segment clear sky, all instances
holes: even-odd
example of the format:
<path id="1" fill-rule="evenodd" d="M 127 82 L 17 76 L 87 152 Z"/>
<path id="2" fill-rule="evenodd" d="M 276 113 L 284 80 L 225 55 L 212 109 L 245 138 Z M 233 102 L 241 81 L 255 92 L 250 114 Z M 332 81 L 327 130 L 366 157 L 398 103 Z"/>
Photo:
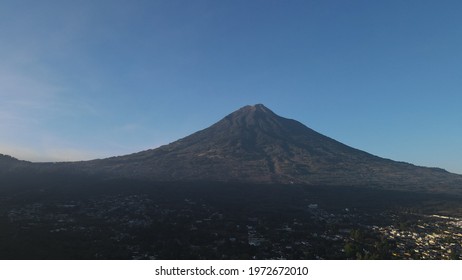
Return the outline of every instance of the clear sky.
<path id="1" fill-rule="evenodd" d="M 166 144 L 210 125 L 244 105 L 262 103 L 280 115 L 298 120 L 317 131 L 356 148 L 384 157 L 426 166 L 436 166 L 462 174 L 462 1 L 389 0 L 385 1 L 274 0 L 181 0 L 147 1 L 125 0 L 71 0 L 41 1 L 1 0 L 0 5 L 0 153 L 34 161 L 53 161 L 90 159 L 130 153 Z"/>

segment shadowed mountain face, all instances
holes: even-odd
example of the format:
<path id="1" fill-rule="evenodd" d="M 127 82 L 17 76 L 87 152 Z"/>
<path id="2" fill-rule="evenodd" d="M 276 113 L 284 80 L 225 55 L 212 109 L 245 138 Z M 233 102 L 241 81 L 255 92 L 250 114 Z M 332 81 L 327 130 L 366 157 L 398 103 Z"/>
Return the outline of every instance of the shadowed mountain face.
<path id="1" fill-rule="evenodd" d="M 0 175 L 9 173 L 10 172 L 16 169 L 21 169 L 22 167 L 32 165 L 32 163 L 25 161 L 21 161 L 13 157 L 6 155 L 0 154 Z"/>
<path id="2" fill-rule="evenodd" d="M 278 116 L 263 105 L 259 104 L 254 106 L 246 106 L 232 113 L 208 128 L 172 143 L 158 148 L 124 156 L 91 161 L 53 164 L 49 163 L 34 164 L 16 160 L 5 156 L 0 157 L 0 166 L 4 171 L 7 166 L 15 166 L 14 170 L 23 169 L 42 174 L 50 172 L 56 174 L 65 173 L 95 175 L 111 178 L 123 178 L 156 181 L 206 181 L 268 183 L 350 186 L 375 186 L 400 189 L 451 192 L 462 192 L 462 176 L 449 173 L 441 169 L 418 167 L 410 164 L 384 159 L 350 147 L 318 133 L 298 122 Z"/>
<path id="3" fill-rule="evenodd" d="M 130 166 L 126 171 L 134 172 L 162 180 L 203 180 L 269 182 L 303 182 L 307 183 L 319 181 L 321 173 L 327 172 L 332 177 L 332 171 L 337 171 L 344 164 L 352 161 L 356 164 L 360 161 L 375 158 L 367 154 L 353 149 L 319 134 L 296 121 L 283 118 L 278 116 L 262 105 L 254 105 L 241 108 L 210 127 L 168 145 L 156 149 L 122 157 L 104 160 L 104 164 L 114 165 L 126 168 Z M 135 167 L 140 163 L 144 163 L 142 168 Z"/>
<path id="4" fill-rule="evenodd" d="M 101 160 L 79 163 L 85 169 L 92 172 L 99 171 L 119 176 L 160 181 L 229 181 L 263 183 L 298 183 L 314 185 L 356 185 L 381 186 L 389 188 L 431 189 L 459 190 L 462 185 L 462 176 L 449 173 L 441 169 L 419 167 L 409 164 L 384 159 L 350 147 L 318 133 L 296 121 L 278 116 L 263 105 L 259 104 L 254 106 L 246 106 L 232 113 L 210 127 L 165 146 L 129 155 Z"/>

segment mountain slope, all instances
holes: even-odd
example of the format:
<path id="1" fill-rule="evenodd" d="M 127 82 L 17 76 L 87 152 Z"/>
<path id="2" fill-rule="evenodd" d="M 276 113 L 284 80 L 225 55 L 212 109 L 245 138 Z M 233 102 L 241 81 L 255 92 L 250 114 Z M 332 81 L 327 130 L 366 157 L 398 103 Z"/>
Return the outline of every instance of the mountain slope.
<path id="1" fill-rule="evenodd" d="M 280 117 L 264 106 L 260 104 L 253 106 L 246 106 L 228 115 L 220 121 L 205 129 L 167 145 L 154 149 L 123 156 L 90 161 L 59 163 L 31 163 L 0 155 L 0 182 L 6 178 L 9 185 L 17 179 L 29 178 L 33 181 L 45 178 L 47 182 L 53 182 L 55 177 L 73 184 L 69 178 L 130 179 L 164 182 L 178 181 L 269 183 L 347 186 L 365 186 L 391 189 L 432 191 L 462 194 L 462 177 L 437 168 L 418 167 L 411 164 L 384 159 L 350 147 L 316 132 L 297 121 Z"/>
<path id="2" fill-rule="evenodd" d="M 32 163 L 26 161 L 22 161 L 10 156 L 2 154 L 0 154 L 0 175 L 5 174 L 12 172 L 17 169 L 21 169 L 27 166 L 30 166 Z"/>
<path id="3" fill-rule="evenodd" d="M 161 181 L 230 181 L 264 183 L 299 183 L 317 185 L 354 185 L 381 186 L 389 188 L 404 188 L 434 190 L 459 190 L 462 185 L 462 176 L 452 174 L 441 169 L 419 167 L 409 164 L 381 158 L 350 147 L 323 135 L 294 120 L 284 118 L 277 115 L 263 105 L 259 104 L 254 106 L 246 106 L 232 113 L 208 128 L 165 146 L 129 155 L 76 164 L 90 172 L 102 172 L 116 176 Z"/>

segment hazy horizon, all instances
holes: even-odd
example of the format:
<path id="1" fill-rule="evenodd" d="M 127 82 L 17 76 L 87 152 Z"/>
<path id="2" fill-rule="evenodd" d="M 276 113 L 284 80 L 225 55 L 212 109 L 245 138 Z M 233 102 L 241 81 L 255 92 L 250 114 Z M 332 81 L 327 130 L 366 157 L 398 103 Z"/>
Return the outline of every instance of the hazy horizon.
<path id="1" fill-rule="evenodd" d="M 0 153 L 31 161 L 63 161 L 86 160 L 127 154 L 167 144 L 211 125 L 229 113 L 245 105 L 262 103 L 280 116 L 294 119 L 315 130 L 342 143 L 378 156 L 417 165 L 443 168 L 451 172 L 462 174 L 461 87 L 462 3 L 455 1 L 391 1 L 381 2 L 359 1 L 193 1 L 43 1 L 19 1 L 5 0 L 0 5 L 0 35 L 2 41 L 0 48 L 0 99 Z"/>

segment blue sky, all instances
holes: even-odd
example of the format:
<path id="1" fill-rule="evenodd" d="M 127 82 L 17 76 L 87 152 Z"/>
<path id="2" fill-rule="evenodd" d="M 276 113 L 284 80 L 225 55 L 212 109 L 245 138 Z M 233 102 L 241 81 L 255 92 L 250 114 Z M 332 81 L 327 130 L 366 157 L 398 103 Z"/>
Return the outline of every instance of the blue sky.
<path id="1" fill-rule="evenodd" d="M 210 125 L 229 113 L 247 104 L 263 103 L 279 115 L 295 119 L 320 132 L 344 143 L 380 156 L 427 166 L 437 166 L 462 174 L 462 1 L 385 1 L 257 0 L 189 1 L 185 0 L 145 1 L 34 1 L 2 0 L 0 7 L 0 152 L 33 161 L 55 161 L 89 159 L 125 154 L 166 144 Z"/>

